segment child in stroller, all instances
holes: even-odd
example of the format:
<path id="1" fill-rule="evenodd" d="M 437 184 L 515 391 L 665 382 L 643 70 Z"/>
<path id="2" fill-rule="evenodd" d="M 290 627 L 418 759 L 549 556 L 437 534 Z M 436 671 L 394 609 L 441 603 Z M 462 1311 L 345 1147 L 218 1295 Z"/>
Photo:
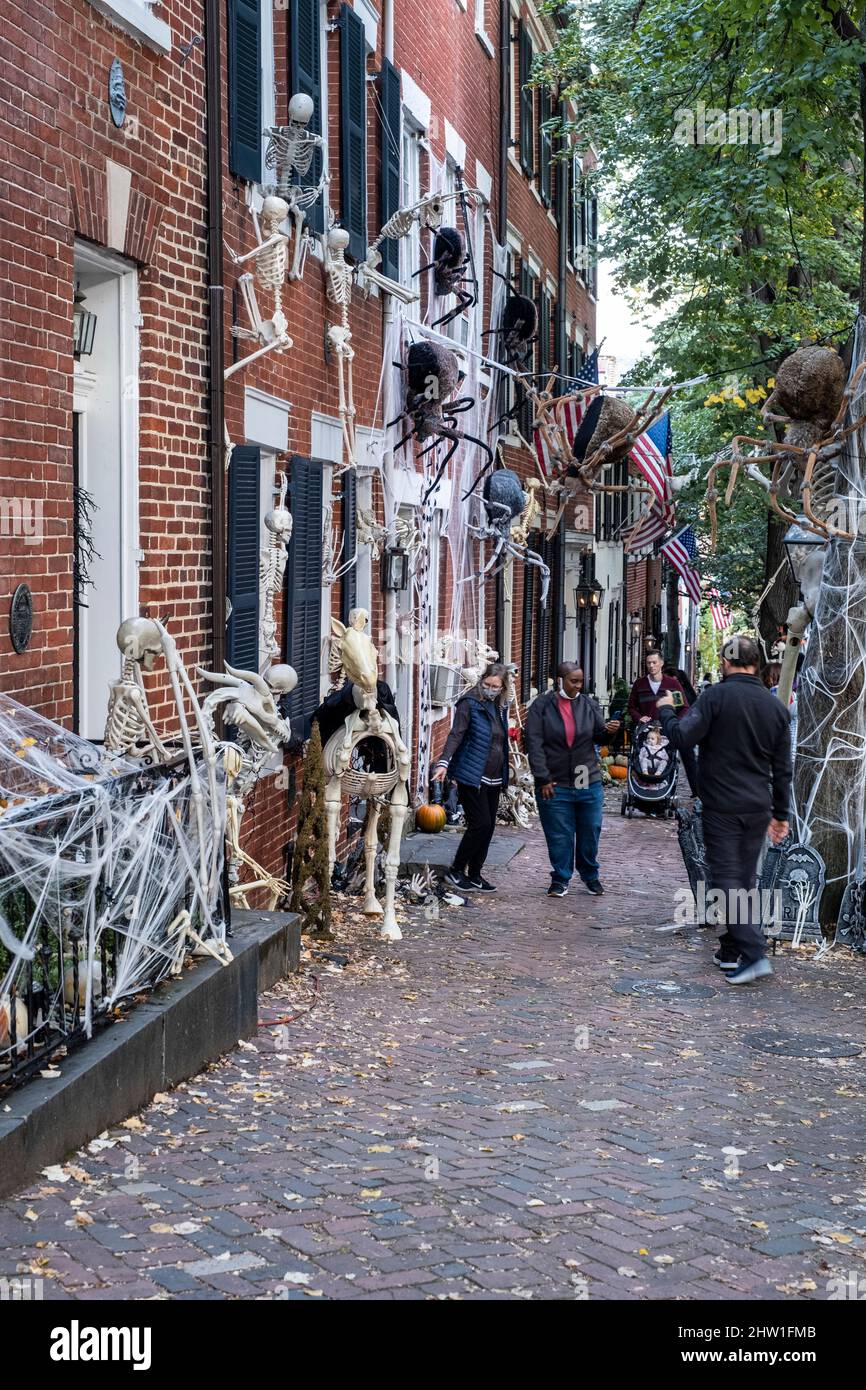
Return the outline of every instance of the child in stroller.
<path id="1" fill-rule="evenodd" d="M 662 732 L 659 722 L 639 725 L 635 728 L 630 751 L 626 782 L 622 797 L 621 815 L 631 817 L 636 809 L 648 815 L 673 816 L 676 806 L 678 764 L 677 753 Z"/>
<path id="2" fill-rule="evenodd" d="M 638 767 L 643 777 L 649 780 L 657 780 L 664 776 L 670 762 L 669 741 L 664 737 L 659 722 L 652 722 L 649 727 L 645 736 L 640 742 L 638 754 Z"/>

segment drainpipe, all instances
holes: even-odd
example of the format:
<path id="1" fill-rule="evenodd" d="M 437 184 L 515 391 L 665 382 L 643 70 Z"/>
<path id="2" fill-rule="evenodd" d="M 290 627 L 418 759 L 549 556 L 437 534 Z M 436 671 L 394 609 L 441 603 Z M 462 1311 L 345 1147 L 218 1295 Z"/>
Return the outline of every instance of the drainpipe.
<path id="1" fill-rule="evenodd" d="M 507 240 L 507 213 L 508 151 L 511 134 L 510 125 L 510 0 L 500 0 L 500 133 L 498 205 L 497 217 L 498 239 L 503 246 Z"/>
<path id="2" fill-rule="evenodd" d="M 384 624 L 386 643 L 385 680 L 392 692 L 396 693 L 397 672 L 396 651 L 397 640 L 395 631 L 397 597 L 395 592 L 387 590 L 384 596 Z M 384 58 L 394 64 L 394 0 L 383 0 L 382 7 Z M 383 494 L 393 499 L 395 487 L 395 474 L 393 450 L 389 449 L 383 453 L 382 468 Z M 391 370 L 386 370 L 383 394 L 383 420 L 387 421 L 394 418 L 399 412 L 393 397 Z M 394 317 L 394 304 L 391 294 L 384 294 L 383 331 L 386 339 Z"/>
<path id="3" fill-rule="evenodd" d="M 220 0 L 205 0 L 206 124 L 208 245 L 208 362 L 209 382 L 208 423 L 212 530 L 211 603 L 212 623 L 211 658 L 212 670 L 224 669 L 226 617 L 226 538 L 224 440 L 224 348 L 223 337 L 224 315 L 222 197 L 222 137 Z"/>

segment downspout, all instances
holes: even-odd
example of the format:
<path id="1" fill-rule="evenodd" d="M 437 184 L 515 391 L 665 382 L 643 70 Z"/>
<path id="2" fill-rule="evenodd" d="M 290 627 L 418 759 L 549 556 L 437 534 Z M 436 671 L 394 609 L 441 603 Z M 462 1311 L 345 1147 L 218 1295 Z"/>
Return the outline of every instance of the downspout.
<path id="1" fill-rule="evenodd" d="M 208 366 L 209 380 L 208 427 L 212 532 L 211 600 L 212 625 L 211 654 L 212 670 L 224 669 L 226 625 L 226 541 L 224 431 L 224 349 L 223 336 L 224 314 L 222 197 L 221 6 L 218 0 L 205 0 L 206 124 L 208 249 Z"/>
<path id="2" fill-rule="evenodd" d="M 384 597 L 384 624 L 386 655 L 385 670 L 385 682 L 396 695 L 397 668 L 396 653 L 397 642 L 396 630 L 396 613 L 397 597 L 394 591 L 386 590 Z M 382 7 L 384 58 L 394 64 L 394 0 L 383 0 Z M 384 496 L 394 498 L 395 474 L 393 449 L 385 449 L 382 460 L 382 483 Z M 387 421 L 394 418 L 397 413 L 397 403 L 393 400 L 392 373 L 386 369 L 383 393 L 383 419 Z M 384 294 L 383 335 L 386 342 L 394 317 L 394 302 L 391 294 Z"/>
<path id="3" fill-rule="evenodd" d="M 497 221 L 499 243 L 505 246 L 507 239 L 508 198 L 507 193 L 508 171 L 508 154 L 510 135 L 510 0 L 500 0 L 500 135 Z"/>

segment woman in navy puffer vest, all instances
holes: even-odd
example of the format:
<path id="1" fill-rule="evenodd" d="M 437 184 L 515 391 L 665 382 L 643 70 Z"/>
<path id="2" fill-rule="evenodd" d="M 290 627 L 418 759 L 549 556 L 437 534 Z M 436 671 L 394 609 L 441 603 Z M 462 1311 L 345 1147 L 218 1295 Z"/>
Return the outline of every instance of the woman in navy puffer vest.
<path id="1" fill-rule="evenodd" d="M 459 799 L 465 813 L 466 829 L 457 848 L 453 866 L 444 876 L 446 881 L 464 891 L 495 891 L 494 886 L 481 876 L 494 832 L 500 793 L 508 783 L 508 730 L 506 686 L 507 670 L 502 664 L 488 666 L 477 685 L 458 701 L 453 724 L 434 774 L 434 780 L 444 779 L 447 770 L 457 782 Z"/>

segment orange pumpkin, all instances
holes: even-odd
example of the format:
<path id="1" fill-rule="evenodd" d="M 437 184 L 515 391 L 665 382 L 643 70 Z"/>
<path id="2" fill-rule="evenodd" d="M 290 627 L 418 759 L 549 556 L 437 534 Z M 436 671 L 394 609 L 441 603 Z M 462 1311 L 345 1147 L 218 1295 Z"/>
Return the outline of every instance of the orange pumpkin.
<path id="1" fill-rule="evenodd" d="M 627 768 L 623 766 L 615 764 L 613 764 L 608 767 L 608 771 L 613 779 L 624 780 L 627 775 Z"/>
<path id="2" fill-rule="evenodd" d="M 602 746 L 600 749 L 600 757 L 605 758 L 609 756 L 609 748 L 606 746 Z"/>
<path id="3" fill-rule="evenodd" d="M 446 823 L 446 814 L 444 806 L 428 803 L 417 807 L 415 814 L 415 827 L 423 833 L 439 833 L 444 827 Z"/>

